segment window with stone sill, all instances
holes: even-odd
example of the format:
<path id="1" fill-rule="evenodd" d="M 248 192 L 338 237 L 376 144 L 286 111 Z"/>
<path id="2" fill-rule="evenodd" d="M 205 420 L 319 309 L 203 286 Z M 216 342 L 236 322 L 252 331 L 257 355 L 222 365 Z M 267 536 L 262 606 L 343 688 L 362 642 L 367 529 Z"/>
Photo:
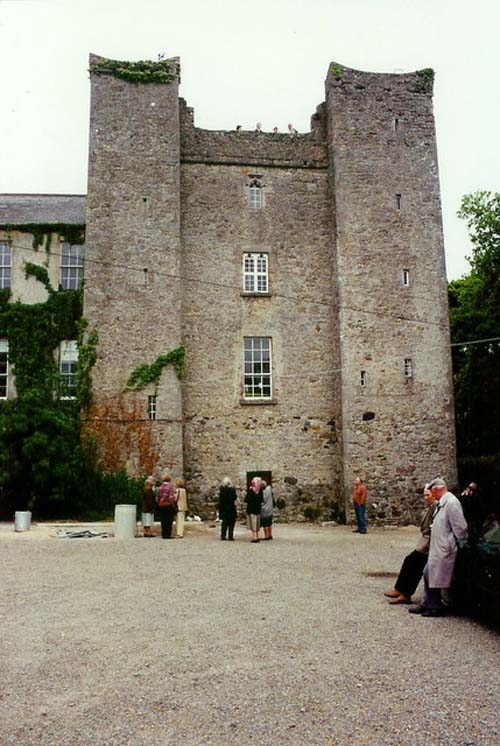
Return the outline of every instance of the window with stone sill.
<path id="1" fill-rule="evenodd" d="M 61 246 L 61 274 L 60 285 L 63 290 L 76 290 L 80 288 L 83 281 L 84 267 L 85 245 L 72 245 L 64 241 Z"/>
<path id="2" fill-rule="evenodd" d="M 249 207 L 252 209 L 258 210 L 262 209 L 263 205 L 263 188 L 260 180 L 255 178 L 250 183 L 248 189 Z"/>
<path id="3" fill-rule="evenodd" d="M 10 288 L 11 284 L 12 261 L 11 244 L 7 241 L 0 241 L 0 289 Z"/>
<path id="4" fill-rule="evenodd" d="M 272 400 L 272 350 L 270 337 L 244 337 L 244 393 L 243 397 L 245 401 L 260 400 Z"/>
<path id="5" fill-rule="evenodd" d="M 72 399 L 76 398 L 77 382 L 78 349 L 76 340 L 63 340 L 60 345 L 60 370 L 62 394 L 61 399 Z"/>
<path id="6" fill-rule="evenodd" d="M 0 339 L 0 399 L 7 399 L 8 395 L 9 353 L 9 344 L 8 340 L 4 338 L 5 339 Z"/>
<path id="7" fill-rule="evenodd" d="M 243 256 L 243 291 L 246 293 L 268 293 L 269 284 L 268 279 L 268 253 L 245 253 Z"/>

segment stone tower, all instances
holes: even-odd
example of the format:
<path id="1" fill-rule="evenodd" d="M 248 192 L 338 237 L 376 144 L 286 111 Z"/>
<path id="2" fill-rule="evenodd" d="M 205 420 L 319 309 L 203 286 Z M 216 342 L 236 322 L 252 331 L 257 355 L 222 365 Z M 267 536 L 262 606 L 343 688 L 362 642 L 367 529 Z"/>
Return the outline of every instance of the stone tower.
<path id="1" fill-rule="evenodd" d="M 348 489 L 357 474 L 367 481 L 381 518 L 404 518 L 416 505 L 411 498 L 417 487 L 436 474 L 445 473 L 451 486 L 456 481 L 455 442 L 447 295 L 435 131 L 432 107 L 433 70 L 424 70 L 410 74 L 377 74 L 355 71 L 332 62 L 326 81 L 327 124 L 331 191 L 334 215 L 342 380 L 342 427 L 344 483 Z"/>
<path id="2" fill-rule="evenodd" d="M 90 135 L 86 241 L 87 247 L 84 306 L 90 329 L 97 328 L 99 336 L 98 357 L 94 372 L 94 400 L 90 428 L 97 436 L 105 463 L 110 468 L 126 467 L 131 474 L 151 473 L 154 466 L 173 468 L 182 474 L 182 401 L 180 385 L 172 365 L 166 367 L 157 383 L 151 382 L 138 391 L 126 387 L 129 376 L 139 365 L 147 365 L 181 345 L 180 286 L 181 257 L 180 236 L 180 149 L 178 88 L 178 59 L 164 60 L 159 63 L 131 63 L 124 69 L 117 62 L 90 55 L 91 94 Z"/>

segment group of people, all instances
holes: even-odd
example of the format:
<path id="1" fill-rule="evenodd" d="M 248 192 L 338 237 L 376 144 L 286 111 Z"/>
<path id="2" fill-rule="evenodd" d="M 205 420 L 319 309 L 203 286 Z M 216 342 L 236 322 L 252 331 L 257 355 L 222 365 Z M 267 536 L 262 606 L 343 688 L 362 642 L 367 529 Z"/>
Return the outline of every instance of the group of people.
<path id="1" fill-rule="evenodd" d="M 161 526 L 161 535 L 163 539 L 172 539 L 172 528 L 175 519 L 177 539 L 183 538 L 186 513 L 188 509 L 187 494 L 184 481 L 178 478 L 173 486 L 170 474 L 166 473 L 162 476 L 160 486 L 156 490 L 154 480 L 151 476 L 145 480 L 142 507 L 142 521 L 144 537 L 153 537 L 154 514 L 156 510 L 159 514 Z M 252 534 L 251 543 L 260 543 L 259 533 L 262 527 L 264 535 L 263 541 L 272 541 L 273 507 L 274 503 L 271 485 L 256 475 L 252 480 L 245 497 L 247 525 Z M 220 541 L 234 541 L 234 529 L 237 518 L 238 496 L 228 477 L 224 477 L 219 491 L 218 514 L 221 524 Z"/>
<path id="2" fill-rule="evenodd" d="M 184 536 L 185 515 L 188 509 L 187 494 L 184 481 L 180 479 L 175 480 L 175 488 L 172 483 L 170 474 L 166 473 L 162 476 L 160 486 L 156 490 L 154 479 L 150 477 L 146 479 L 144 487 L 141 518 L 145 537 L 153 537 L 154 515 L 156 509 L 159 513 L 161 526 L 161 535 L 163 539 L 173 539 L 172 530 L 174 519 L 176 523 L 176 537 L 181 540 Z"/>
<path id="3" fill-rule="evenodd" d="M 451 605 L 450 589 L 452 585 L 456 558 L 459 546 L 468 539 L 468 529 L 462 506 L 458 498 L 450 492 L 444 479 L 437 477 L 424 487 L 424 498 L 427 508 L 420 527 L 422 536 L 415 550 L 405 557 L 397 579 L 393 589 L 384 592 L 392 604 L 409 604 L 422 576 L 424 580 L 424 595 L 420 604 L 412 606 L 407 611 L 426 617 L 444 616 L 448 613 Z"/>

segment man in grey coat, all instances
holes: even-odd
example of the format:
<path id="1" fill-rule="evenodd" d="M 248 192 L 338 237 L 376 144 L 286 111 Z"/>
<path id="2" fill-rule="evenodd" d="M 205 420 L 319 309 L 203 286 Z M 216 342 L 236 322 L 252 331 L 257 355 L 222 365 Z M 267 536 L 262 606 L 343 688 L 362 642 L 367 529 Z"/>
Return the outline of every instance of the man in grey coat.
<path id="1" fill-rule="evenodd" d="M 447 488 L 444 478 L 437 477 L 428 485 L 436 501 L 436 507 L 432 524 L 428 560 L 423 572 L 424 580 L 424 597 L 420 606 L 411 607 L 408 612 L 419 614 L 425 617 L 433 617 L 445 615 L 449 609 L 443 596 L 452 585 L 454 567 L 459 543 L 467 539 L 467 525 L 460 502 Z"/>

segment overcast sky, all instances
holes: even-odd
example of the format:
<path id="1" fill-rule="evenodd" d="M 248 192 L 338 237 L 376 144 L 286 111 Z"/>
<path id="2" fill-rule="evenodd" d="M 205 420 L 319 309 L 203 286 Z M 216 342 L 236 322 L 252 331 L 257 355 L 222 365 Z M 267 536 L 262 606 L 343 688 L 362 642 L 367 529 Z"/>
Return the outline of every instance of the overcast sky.
<path id="1" fill-rule="evenodd" d="M 310 115 L 324 99 L 324 80 L 331 60 L 357 69 L 379 72 L 405 72 L 432 66 L 436 71 L 434 102 L 437 129 L 448 273 L 450 280 L 468 271 L 466 256 L 471 253 L 466 228 L 455 216 L 463 194 L 480 189 L 500 191 L 499 125 L 500 121 L 499 49 L 500 0 L 275 0 L 7 0 L 0 0 L 0 193 L 86 193 L 89 97 L 88 56 L 90 52 L 117 59 L 157 59 L 159 53 L 181 57 L 181 94 L 195 110 L 195 125 L 212 129 L 232 129 L 238 124 L 251 130 L 259 120 L 268 131 L 277 126 L 284 131 L 289 121 L 301 132 L 309 131 Z"/>

